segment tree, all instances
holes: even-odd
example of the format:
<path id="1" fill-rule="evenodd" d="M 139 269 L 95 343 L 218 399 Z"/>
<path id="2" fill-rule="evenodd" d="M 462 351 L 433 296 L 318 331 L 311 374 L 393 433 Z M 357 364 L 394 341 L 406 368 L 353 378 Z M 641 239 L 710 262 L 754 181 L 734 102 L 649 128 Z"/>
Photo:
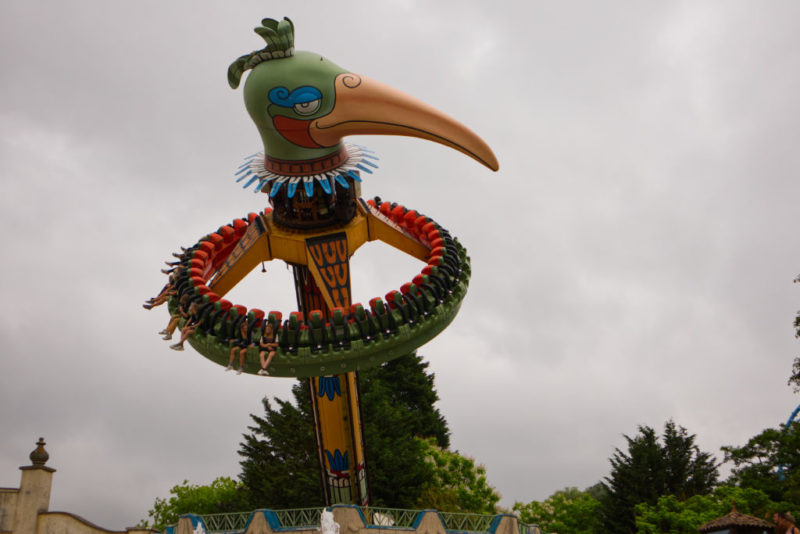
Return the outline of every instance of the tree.
<path id="1" fill-rule="evenodd" d="M 800 357 L 794 359 L 792 373 L 788 381 L 788 384 L 793 386 L 794 391 L 796 392 L 800 391 Z M 799 310 L 794 320 L 795 336 L 796 337 L 800 338 L 800 312 Z M 800 282 L 800 276 L 794 279 L 795 284 L 796 283 Z"/>
<path id="2" fill-rule="evenodd" d="M 437 446 L 433 438 L 423 440 L 417 439 L 424 445 L 426 459 L 433 469 L 429 480 L 424 483 L 422 494 L 416 504 L 417 508 L 428 508 L 449 512 L 495 514 L 500 495 L 487 483 L 485 466 L 475 464 L 474 459 Z"/>
<path id="3" fill-rule="evenodd" d="M 166 526 L 176 524 L 181 514 L 187 513 L 206 514 L 238 511 L 246 508 L 247 496 L 244 487 L 238 482 L 226 477 L 218 477 L 208 485 L 192 485 L 186 480 L 170 489 L 171 498 L 167 499 L 156 498 L 153 508 L 148 511 L 148 520 L 142 521 L 140 525 L 163 531 Z"/>
<path id="4" fill-rule="evenodd" d="M 322 500 L 312 414 L 310 407 L 308 382 L 300 380 L 292 389 L 294 404 L 285 400 L 275 399 L 278 409 L 274 408 L 267 398 L 262 399 L 265 416 L 250 415 L 255 425 L 248 427 L 250 434 L 245 434 L 239 450 L 241 470 L 239 477 L 243 485 L 247 488 L 250 500 L 248 508 L 292 508 L 318 506 Z"/>
<path id="5" fill-rule="evenodd" d="M 360 373 L 362 415 L 367 452 L 367 464 L 371 501 L 375 505 L 411 509 L 419 500 L 425 485 L 432 475 L 432 468 L 426 460 L 426 444 L 412 437 L 433 438 L 440 447 L 449 444 L 449 431 L 445 419 L 434 405 L 438 398 L 433 385 L 434 375 L 426 372 L 428 364 L 413 353 Z M 268 401 L 264 401 L 265 417 L 251 416 L 255 424 L 245 436 L 240 449 L 242 472 L 239 478 L 249 490 L 252 508 L 319 506 L 322 501 L 307 381 L 299 381 L 293 388 L 294 404 L 276 399 L 277 411 Z"/>
<path id="6" fill-rule="evenodd" d="M 581 491 L 574 487 L 568 487 L 554 493 L 544 501 L 532 501 L 526 505 L 520 502 L 514 504 L 513 509 L 519 516 L 521 521 L 528 524 L 537 524 L 543 532 L 563 534 L 590 534 L 599 530 L 600 524 L 597 512 L 601 503 L 590 493 L 591 488 Z"/>
<path id="7" fill-rule="evenodd" d="M 768 495 L 773 501 L 790 503 L 794 509 L 800 507 L 800 423 L 792 423 L 789 428 L 768 428 L 750 439 L 742 447 L 726 446 L 722 447 L 725 462 L 732 462 L 734 466 L 728 483 L 744 487 L 759 489 Z"/>
<path id="8" fill-rule="evenodd" d="M 426 372 L 430 364 L 421 357 L 414 353 L 389 361 L 378 367 L 361 372 L 361 385 L 365 412 L 367 409 L 373 392 L 377 392 L 377 386 L 384 386 L 379 394 L 387 399 L 389 403 L 409 412 L 407 420 L 409 434 L 421 437 L 433 437 L 440 448 L 448 448 L 450 443 L 450 433 L 446 420 L 435 405 L 439 398 L 434 386 L 434 374 Z"/>
<path id="9" fill-rule="evenodd" d="M 667 421 L 660 444 L 653 427 L 639 426 L 639 435 L 633 438 L 624 436 L 628 444 L 627 454 L 617 449 L 610 460 L 612 468 L 610 476 L 605 478 L 604 485 L 607 491 L 599 510 L 603 529 L 617 533 L 635 533 L 635 527 L 634 507 L 640 503 L 655 504 L 660 496 L 674 494 L 680 501 L 695 495 L 709 493 L 716 483 L 718 476 L 716 461 L 711 454 L 700 451 L 695 442 L 695 435 L 688 435 L 686 429 L 675 425 L 674 421 Z"/>
<path id="10" fill-rule="evenodd" d="M 684 500 L 672 495 L 661 496 L 655 504 L 640 503 L 635 507 L 637 534 L 696 534 L 698 528 L 707 522 L 730 513 L 733 502 L 739 512 L 759 518 L 769 517 L 779 509 L 779 505 L 770 500 L 768 496 L 760 490 L 725 485 L 717 488 L 709 495 L 696 495 Z"/>

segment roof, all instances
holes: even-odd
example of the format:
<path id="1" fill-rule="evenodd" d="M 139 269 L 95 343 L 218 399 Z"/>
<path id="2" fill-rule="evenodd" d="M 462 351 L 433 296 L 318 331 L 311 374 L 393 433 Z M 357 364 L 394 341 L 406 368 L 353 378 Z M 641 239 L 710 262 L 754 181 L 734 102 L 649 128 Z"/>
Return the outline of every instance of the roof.
<path id="1" fill-rule="evenodd" d="M 698 528 L 699 532 L 704 533 L 717 531 L 737 526 L 738 527 L 774 528 L 773 524 L 767 521 L 755 517 L 740 513 L 736 509 L 734 504 L 730 513 L 722 517 L 710 521 Z"/>

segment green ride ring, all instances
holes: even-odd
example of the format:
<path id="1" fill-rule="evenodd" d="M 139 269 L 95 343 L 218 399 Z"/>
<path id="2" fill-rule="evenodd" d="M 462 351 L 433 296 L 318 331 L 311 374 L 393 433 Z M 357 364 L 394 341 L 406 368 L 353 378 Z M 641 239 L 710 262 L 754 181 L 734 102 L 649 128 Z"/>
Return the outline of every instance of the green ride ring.
<path id="1" fill-rule="evenodd" d="M 260 370 L 258 342 L 264 322 L 271 322 L 278 332 L 279 346 L 268 370 L 271 376 L 302 378 L 338 374 L 370 368 L 412 352 L 436 336 L 453 321 L 466 294 L 471 271 L 466 249 L 442 227 L 430 219 L 398 205 L 385 203 L 376 198 L 367 202 L 408 234 L 427 244 L 434 243 L 426 265 L 413 281 L 387 293 L 384 300 L 379 297 L 370 299 L 368 308 L 356 303 L 347 310 L 335 307 L 329 320 L 323 320 L 321 310 L 311 310 L 306 318 L 299 312 L 291 312 L 288 319 L 281 323 L 282 313 L 274 311 L 268 313 L 231 304 L 213 293 L 205 284 L 230 254 L 248 227 L 258 215 L 250 214 L 248 218 L 238 219 L 201 239 L 186 251 L 176 274 L 178 294 L 169 299 L 169 313 L 177 313 L 180 298 L 188 293 L 190 302 L 196 300 L 207 312 L 201 314 L 201 324 L 216 312 L 217 317 L 206 332 L 198 328 L 187 340 L 198 353 L 225 367 L 229 360 L 233 338 L 225 334 L 234 331 L 246 319 L 249 323 L 250 340 L 256 344 L 247 348 L 243 371 L 254 375 Z"/>

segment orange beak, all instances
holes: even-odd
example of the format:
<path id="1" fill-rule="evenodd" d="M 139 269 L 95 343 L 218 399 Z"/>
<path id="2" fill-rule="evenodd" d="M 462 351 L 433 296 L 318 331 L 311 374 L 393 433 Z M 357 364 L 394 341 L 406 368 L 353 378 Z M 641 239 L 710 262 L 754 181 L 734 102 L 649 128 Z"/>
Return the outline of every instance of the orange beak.
<path id="1" fill-rule="evenodd" d="M 323 146 L 334 146 L 344 137 L 351 135 L 400 135 L 422 138 L 451 147 L 469 156 L 494 171 L 499 170 L 499 164 L 490 147 L 479 137 L 464 125 L 438 110 L 407 94 L 380 82 L 352 73 L 344 73 L 336 77 L 335 84 L 336 101 L 333 110 L 327 115 L 310 122 L 309 134 L 316 143 Z"/>

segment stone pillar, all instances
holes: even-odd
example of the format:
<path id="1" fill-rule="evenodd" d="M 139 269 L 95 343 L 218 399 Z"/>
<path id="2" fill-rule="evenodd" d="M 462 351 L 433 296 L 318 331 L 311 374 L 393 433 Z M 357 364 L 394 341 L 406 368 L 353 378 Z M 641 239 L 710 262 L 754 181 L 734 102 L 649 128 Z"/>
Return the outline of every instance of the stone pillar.
<path id="1" fill-rule="evenodd" d="M 48 512 L 53 475 L 55 469 L 44 466 L 49 457 L 44 448 L 45 443 L 43 438 L 40 438 L 37 444 L 37 448 L 29 455 L 33 465 L 19 467 L 22 472 L 15 514 L 14 524 L 12 531 L 16 534 L 36 534 L 38 513 Z"/>

